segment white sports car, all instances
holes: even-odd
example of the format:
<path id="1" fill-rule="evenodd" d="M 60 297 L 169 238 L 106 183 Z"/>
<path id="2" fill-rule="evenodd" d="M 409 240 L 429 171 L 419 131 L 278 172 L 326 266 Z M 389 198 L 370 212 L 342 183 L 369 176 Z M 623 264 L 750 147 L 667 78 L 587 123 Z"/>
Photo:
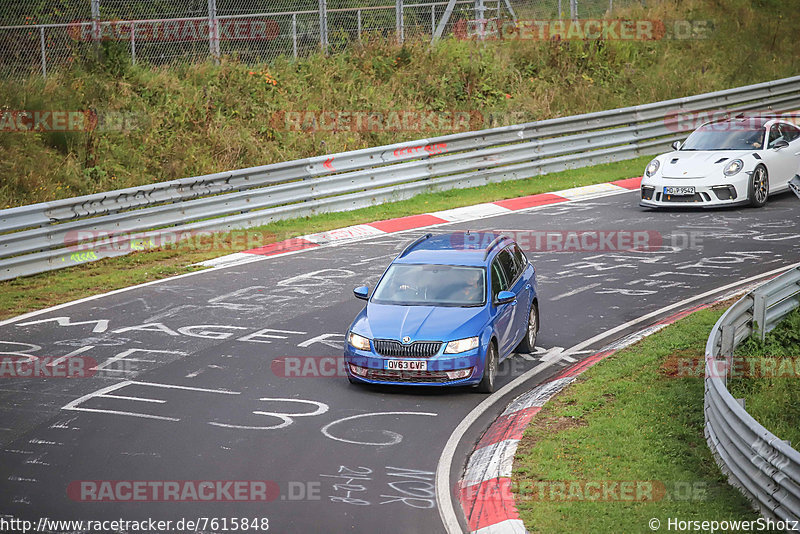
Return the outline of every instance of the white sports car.
<path id="1" fill-rule="evenodd" d="M 747 204 L 757 207 L 764 206 L 769 195 L 788 190 L 788 181 L 798 173 L 800 165 L 800 128 L 788 122 L 772 118 L 741 117 L 706 123 L 693 132 L 683 144 L 677 141 L 672 145 L 675 150 L 658 156 L 649 163 L 642 178 L 640 206 L 655 208 L 680 206 L 714 207 Z"/>

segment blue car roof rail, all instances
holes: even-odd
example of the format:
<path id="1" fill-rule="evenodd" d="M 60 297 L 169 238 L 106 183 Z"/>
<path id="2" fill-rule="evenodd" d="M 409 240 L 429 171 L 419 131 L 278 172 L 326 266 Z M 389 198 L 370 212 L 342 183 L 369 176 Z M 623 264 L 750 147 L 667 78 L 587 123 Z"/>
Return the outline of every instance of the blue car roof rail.
<path id="1" fill-rule="evenodd" d="M 486 260 L 491 252 L 493 248 L 495 248 L 498 244 L 507 239 L 507 237 L 502 235 L 496 237 L 488 246 L 485 250 L 484 256 L 483 259 Z"/>
<path id="2" fill-rule="evenodd" d="M 402 252 L 397 256 L 397 259 L 401 258 L 411 251 L 414 247 L 423 241 L 429 239 L 434 234 L 428 233 L 418 238 L 404 248 Z"/>

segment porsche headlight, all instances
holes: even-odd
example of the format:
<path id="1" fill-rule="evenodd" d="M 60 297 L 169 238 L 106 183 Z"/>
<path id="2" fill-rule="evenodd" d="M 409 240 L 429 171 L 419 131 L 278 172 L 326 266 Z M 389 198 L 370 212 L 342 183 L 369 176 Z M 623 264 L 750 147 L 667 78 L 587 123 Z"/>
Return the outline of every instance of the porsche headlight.
<path id="1" fill-rule="evenodd" d="M 448 354 L 452 354 L 461 353 L 477 348 L 479 344 L 479 339 L 477 336 L 468 338 L 451 341 L 448 343 L 444 352 L 444 353 Z"/>
<path id="2" fill-rule="evenodd" d="M 366 351 L 370 350 L 370 342 L 368 338 L 359 335 L 354 333 L 355 332 L 350 332 L 348 336 L 348 343 L 356 349 Z"/>
<path id="3" fill-rule="evenodd" d="M 734 159 L 729 162 L 725 167 L 723 172 L 727 176 L 732 176 L 736 174 L 741 171 L 744 165 L 742 159 Z"/>
<path id="4" fill-rule="evenodd" d="M 653 159 L 648 165 L 646 169 L 645 174 L 649 177 L 653 176 L 656 173 L 660 166 L 660 162 L 656 159 Z"/>

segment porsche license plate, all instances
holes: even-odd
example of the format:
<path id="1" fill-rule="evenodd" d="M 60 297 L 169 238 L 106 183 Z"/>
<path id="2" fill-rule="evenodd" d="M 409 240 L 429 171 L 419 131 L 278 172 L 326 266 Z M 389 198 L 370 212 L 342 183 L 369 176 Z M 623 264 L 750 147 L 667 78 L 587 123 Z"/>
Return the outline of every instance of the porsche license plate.
<path id="1" fill-rule="evenodd" d="M 385 369 L 390 370 L 427 371 L 427 361 L 392 360 L 385 360 Z"/>
<path id="2" fill-rule="evenodd" d="M 695 187 L 691 186 L 665 186 L 663 192 L 666 195 L 695 195 Z"/>

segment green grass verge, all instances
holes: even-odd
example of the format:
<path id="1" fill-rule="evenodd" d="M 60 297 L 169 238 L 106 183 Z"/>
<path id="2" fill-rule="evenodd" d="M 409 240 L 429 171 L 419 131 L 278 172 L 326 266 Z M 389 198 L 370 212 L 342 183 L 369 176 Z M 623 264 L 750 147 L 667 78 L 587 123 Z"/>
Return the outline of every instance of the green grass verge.
<path id="1" fill-rule="evenodd" d="M 532 532 L 650 532 L 648 522 L 653 518 L 661 520 L 661 531 L 666 530 L 668 517 L 684 520 L 753 520 L 759 518 L 738 490 L 729 485 L 717 467 L 704 438 L 703 377 L 675 377 L 675 358 L 702 359 L 707 336 L 728 303 L 713 309 L 699 311 L 615 354 L 580 376 L 575 383 L 547 403 L 525 432 L 515 458 L 513 476 L 518 509 L 527 529 Z M 536 483 L 540 481 L 574 481 L 652 481 L 654 487 L 666 487 L 668 497 L 651 502 L 573 500 L 555 501 L 547 490 L 542 498 Z"/>
<path id="2" fill-rule="evenodd" d="M 729 381 L 729 391 L 737 398 L 744 398 L 747 412 L 761 424 L 781 439 L 789 440 L 796 449 L 800 446 L 800 359 L 800 309 L 796 309 L 779 323 L 775 329 L 768 333 L 764 342 L 756 338 L 748 338 L 736 351 L 737 361 L 741 361 L 742 365 L 734 368 L 749 376 L 735 377 Z"/>
<path id="3" fill-rule="evenodd" d="M 0 283 L 0 319 L 99 293 L 197 270 L 192 264 L 245 249 L 244 239 L 240 233 L 237 238 L 229 236 L 193 247 L 187 244 L 168 249 L 135 252 L 127 256 L 102 260 L 60 270 Z M 286 220 L 247 230 L 246 235 L 257 234 L 256 244 L 266 244 L 301 235 L 362 223 L 458 207 L 620 179 L 640 175 L 650 156 L 585 168 L 564 171 L 517 181 L 510 181 L 473 188 L 423 194 L 404 201 L 383 204 L 353 211 L 322 214 L 317 216 Z"/>

